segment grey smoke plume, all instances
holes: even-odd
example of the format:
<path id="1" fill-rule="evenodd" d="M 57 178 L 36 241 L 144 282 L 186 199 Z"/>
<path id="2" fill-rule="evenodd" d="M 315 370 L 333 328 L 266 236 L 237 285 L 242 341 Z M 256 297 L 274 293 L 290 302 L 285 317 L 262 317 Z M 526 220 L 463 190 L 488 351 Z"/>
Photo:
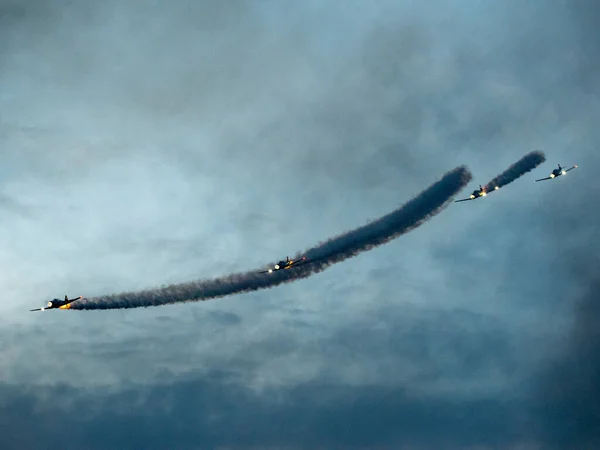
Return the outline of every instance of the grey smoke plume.
<path id="1" fill-rule="evenodd" d="M 500 188 L 511 183 L 526 173 L 532 170 L 542 163 L 546 161 L 546 158 L 544 153 L 540 151 L 532 151 L 513 164 L 505 171 L 493 179 L 484 186 L 486 192 L 490 193 L 494 191 L 496 186 Z"/>
<path id="2" fill-rule="evenodd" d="M 257 271 L 233 274 L 210 280 L 202 280 L 135 292 L 130 292 L 83 299 L 71 304 L 71 309 L 84 310 L 147 307 L 194 301 L 208 300 L 229 295 L 270 288 L 311 276 L 324 270 L 331 265 L 388 242 L 416 228 L 445 208 L 454 196 L 473 178 L 467 167 L 461 166 L 447 173 L 439 180 L 410 201 L 394 211 L 365 225 L 328 240 L 297 256 L 306 257 L 307 263 L 291 269 L 262 274 Z"/>

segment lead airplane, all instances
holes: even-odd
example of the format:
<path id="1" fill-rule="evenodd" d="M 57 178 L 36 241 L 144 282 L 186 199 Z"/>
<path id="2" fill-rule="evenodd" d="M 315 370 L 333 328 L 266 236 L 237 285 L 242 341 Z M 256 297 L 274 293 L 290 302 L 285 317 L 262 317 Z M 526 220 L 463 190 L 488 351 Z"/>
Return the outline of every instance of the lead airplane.
<path id="1" fill-rule="evenodd" d="M 70 300 L 66 294 L 64 300 L 56 299 L 51 300 L 53 301 L 48 301 L 46 307 L 39 308 L 30 310 L 31 311 L 42 311 L 52 309 L 70 309 L 72 303 L 84 297 L 80 296 Z"/>
<path id="2" fill-rule="evenodd" d="M 570 168 L 565 170 L 562 168 L 560 164 L 558 164 L 558 168 L 553 170 L 551 174 L 548 177 L 540 179 L 535 180 L 535 183 L 536 182 L 553 179 L 559 176 L 564 175 L 568 172 L 578 167 L 576 164 Z"/>

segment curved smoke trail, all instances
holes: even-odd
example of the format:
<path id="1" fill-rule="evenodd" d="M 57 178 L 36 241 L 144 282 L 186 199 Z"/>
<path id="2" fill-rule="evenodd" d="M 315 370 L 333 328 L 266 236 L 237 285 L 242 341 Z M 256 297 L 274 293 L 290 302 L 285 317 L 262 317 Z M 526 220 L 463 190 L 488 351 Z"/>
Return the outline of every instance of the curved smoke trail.
<path id="1" fill-rule="evenodd" d="M 511 183 L 526 173 L 532 170 L 542 163 L 546 160 L 545 154 L 540 151 L 532 151 L 523 157 L 518 161 L 509 167 L 509 168 L 485 185 L 484 189 L 488 193 L 494 192 L 496 186 L 500 188 Z"/>
<path id="2" fill-rule="evenodd" d="M 319 244 L 303 253 L 308 262 L 295 268 L 263 274 L 256 272 L 240 273 L 214 279 L 179 284 L 137 292 L 130 292 L 83 299 L 72 304 L 70 309 L 83 310 L 146 307 L 212 299 L 229 295 L 269 288 L 285 283 L 308 277 L 324 270 L 331 265 L 383 244 L 414 229 L 444 209 L 450 201 L 473 177 L 466 167 L 461 166 L 445 174 L 442 178 L 409 202 L 392 212 L 363 226 Z"/>

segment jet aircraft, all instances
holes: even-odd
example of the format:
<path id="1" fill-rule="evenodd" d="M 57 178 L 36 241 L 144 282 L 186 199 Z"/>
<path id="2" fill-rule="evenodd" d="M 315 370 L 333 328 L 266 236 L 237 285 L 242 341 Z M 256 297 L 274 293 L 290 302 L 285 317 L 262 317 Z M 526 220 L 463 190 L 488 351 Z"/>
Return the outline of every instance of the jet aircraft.
<path id="1" fill-rule="evenodd" d="M 486 196 L 488 192 L 487 190 L 487 186 L 485 187 L 481 187 L 483 186 L 479 185 L 479 189 L 474 191 L 473 192 L 470 196 L 471 197 L 454 201 L 457 202 L 461 202 L 474 200 L 478 198 Z M 496 186 L 495 185 L 494 190 L 498 190 L 499 188 L 500 187 Z"/>
<path id="2" fill-rule="evenodd" d="M 287 269 L 301 265 L 307 262 L 305 256 L 297 260 L 290 260 L 289 257 L 286 257 L 286 261 L 280 261 L 271 268 L 267 270 L 258 273 L 271 273 L 275 271 Z"/>
<path id="3" fill-rule="evenodd" d="M 579 166 L 575 165 L 568 169 L 563 169 L 560 164 L 559 164 L 557 169 L 554 169 L 551 174 L 547 177 L 540 179 L 535 180 L 535 183 L 536 182 L 553 179 L 562 175 L 564 175 L 568 172 L 578 167 Z"/>
<path id="4" fill-rule="evenodd" d="M 39 308 L 30 310 L 31 311 L 42 311 L 52 309 L 71 309 L 71 303 L 78 300 L 82 298 L 82 296 L 73 299 L 69 299 L 66 294 L 64 300 L 56 299 L 51 300 L 53 301 L 48 301 L 46 307 Z"/>

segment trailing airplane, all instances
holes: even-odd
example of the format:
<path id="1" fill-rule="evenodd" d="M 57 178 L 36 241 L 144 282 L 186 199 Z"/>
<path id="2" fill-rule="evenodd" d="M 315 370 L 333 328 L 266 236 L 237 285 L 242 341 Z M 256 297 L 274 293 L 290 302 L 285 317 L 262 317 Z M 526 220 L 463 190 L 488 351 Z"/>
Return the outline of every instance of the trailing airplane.
<path id="1" fill-rule="evenodd" d="M 467 198 L 454 201 L 456 202 L 461 202 L 474 200 L 481 197 L 485 197 L 487 195 L 488 191 L 487 186 L 483 187 L 479 184 L 479 189 L 474 191 L 473 192 L 470 196 L 471 197 Z M 498 190 L 499 188 L 500 187 L 496 186 L 495 185 L 494 190 Z"/>
<path id="2" fill-rule="evenodd" d="M 271 268 L 267 270 L 258 273 L 271 273 L 275 271 L 283 270 L 293 268 L 291 267 L 296 267 L 303 264 L 307 262 L 305 256 L 297 260 L 290 260 L 289 257 L 286 257 L 286 261 L 280 261 Z"/>
<path id="3" fill-rule="evenodd" d="M 56 299 L 51 300 L 53 301 L 48 301 L 46 307 L 39 308 L 30 310 L 31 311 L 42 311 L 52 309 L 70 309 L 72 303 L 84 297 L 80 296 L 73 299 L 69 299 L 67 295 L 65 295 L 64 300 Z"/>

